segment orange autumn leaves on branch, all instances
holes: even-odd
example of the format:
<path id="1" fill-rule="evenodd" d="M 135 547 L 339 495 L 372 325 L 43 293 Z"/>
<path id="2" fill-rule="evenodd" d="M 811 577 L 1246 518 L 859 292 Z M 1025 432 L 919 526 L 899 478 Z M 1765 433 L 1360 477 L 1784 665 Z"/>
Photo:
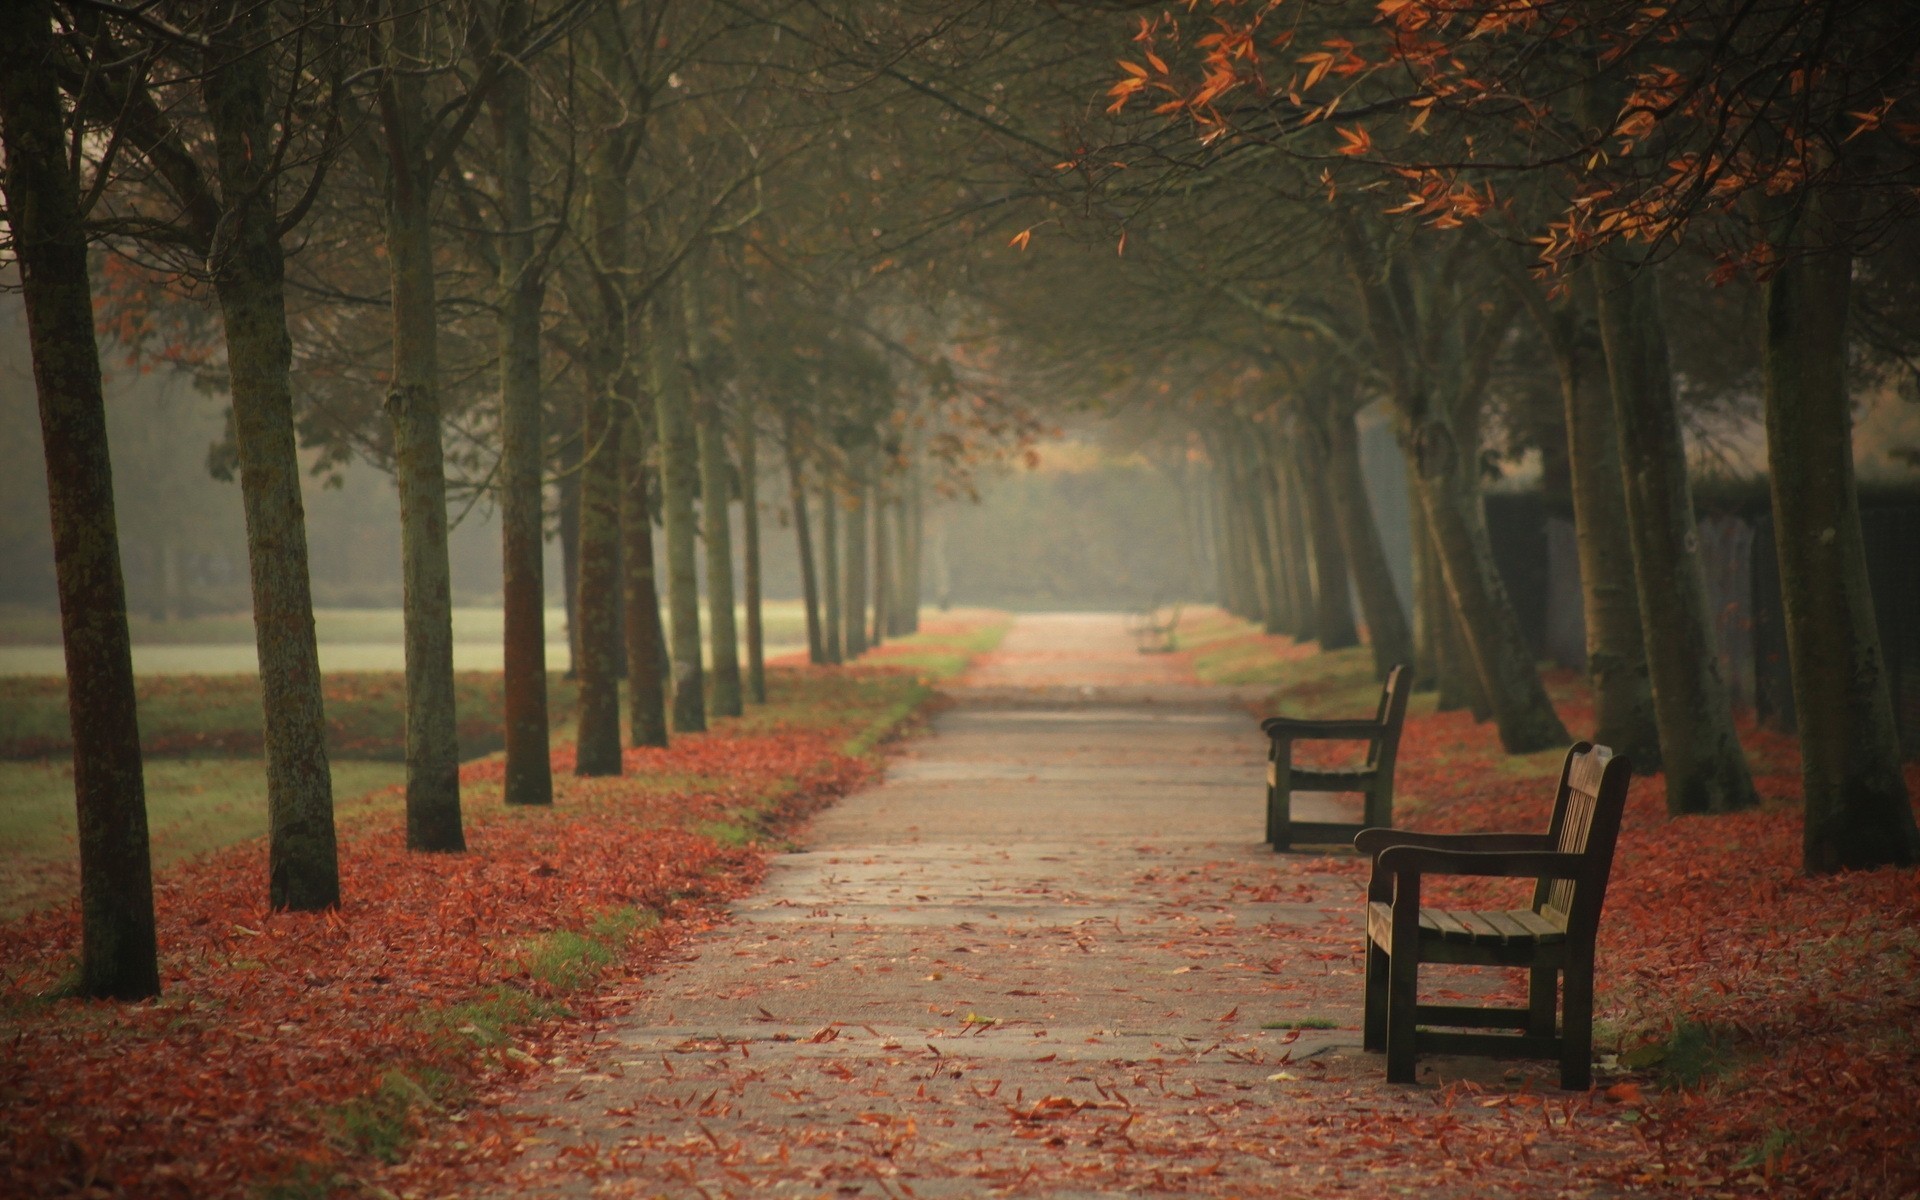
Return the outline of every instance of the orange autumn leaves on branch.
<path id="1" fill-rule="evenodd" d="M 1153 114 L 1192 120 L 1204 146 L 1225 139 L 1277 146 L 1302 159 L 1372 167 L 1371 188 L 1392 180 L 1406 189 L 1383 210 L 1449 229 L 1498 209 L 1493 178 L 1548 172 L 1558 209 L 1535 226 L 1534 242 L 1548 271 L 1611 241 L 1675 241 L 1703 218 L 1740 231 L 1724 270 L 1768 267 L 1767 237 L 1756 214 L 1770 200 L 1816 187 L 1843 188 L 1905 210 L 1920 202 L 1914 179 L 1920 146 L 1920 77 L 1912 34 L 1872 6 L 1776 0 L 1732 10 L 1708 1 L 1680 4 L 1473 0 L 1220 0 L 1196 2 L 1136 21 L 1137 57 L 1119 61 L 1124 75 L 1109 88 L 1108 113 L 1121 114 L 1135 98 L 1156 97 Z M 1301 135 L 1338 114 L 1345 117 L 1319 140 Z"/>

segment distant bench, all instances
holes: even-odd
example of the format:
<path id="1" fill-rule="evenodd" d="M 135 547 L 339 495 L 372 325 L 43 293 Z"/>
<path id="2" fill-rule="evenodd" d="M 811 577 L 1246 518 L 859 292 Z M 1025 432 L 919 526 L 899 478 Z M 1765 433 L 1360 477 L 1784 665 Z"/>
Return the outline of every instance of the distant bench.
<path id="1" fill-rule="evenodd" d="M 1392 826 L 1394 768 L 1411 685 L 1411 672 L 1403 665 L 1396 665 L 1389 672 L 1373 719 L 1323 720 L 1271 717 L 1260 725 L 1270 740 L 1267 791 L 1267 839 L 1278 852 L 1299 844 L 1349 844 L 1362 829 Z M 1291 810 L 1293 792 L 1364 793 L 1363 822 L 1293 821 Z M 1369 744 L 1364 762 L 1358 767 L 1323 769 L 1302 768 L 1293 764 L 1294 743 L 1313 740 L 1365 741 Z"/>
<path id="2" fill-rule="evenodd" d="M 1182 614 L 1182 604 L 1176 603 L 1169 606 L 1156 605 L 1133 615 L 1129 628 L 1136 641 L 1138 652 L 1145 654 L 1171 652 L 1176 648 L 1175 633 Z"/>

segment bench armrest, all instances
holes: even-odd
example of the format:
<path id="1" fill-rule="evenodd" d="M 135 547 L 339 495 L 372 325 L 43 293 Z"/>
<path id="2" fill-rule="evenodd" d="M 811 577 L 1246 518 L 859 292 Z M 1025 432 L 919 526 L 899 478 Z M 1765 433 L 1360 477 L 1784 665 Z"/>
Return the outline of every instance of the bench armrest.
<path id="1" fill-rule="evenodd" d="M 1552 843 L 1548 835 L 1543 833 L 1475 833 L 1453 834 L 1423 833 L 1390 828 L 1369 828 L 1361 831 L 1355 838 L 1354 847 L 1361 854 L 1371 857 L 1390 847 L 1404 845 L 1439 850 L 1490 851 L 1519 851 L 1552 850 Z"/>
<path id="2" fill-rule="evenodd" d="M 1402 875 L 1436 874 L 1479 877 L 1576 878 L 1586 863 L 1585 855 L 1545 850 L 1498 851 L 1446 850 L 1401 844 L 1383 850 L 1375 860 L 1375 871 L 1381 874 Z"/>
<path id="3" fill-rule="evenodd" d="M 1308 740 L 1370 740 L 1381 735 L 1385 726 L 1375 720 L 1310 720 L 1271 716 L 1261 722 L 1261 730 L 1273 739 Z"/>

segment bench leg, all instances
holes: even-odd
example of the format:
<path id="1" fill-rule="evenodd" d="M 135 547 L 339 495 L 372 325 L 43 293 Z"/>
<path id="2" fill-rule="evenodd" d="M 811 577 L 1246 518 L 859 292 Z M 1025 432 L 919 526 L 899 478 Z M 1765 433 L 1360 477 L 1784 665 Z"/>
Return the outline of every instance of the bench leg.
<path id="1" fill-rule="evenodd" d="M 1273 746 L 1270 760 L 1271 780 L 1268 791 L 1268 813 L 1267 830 L 1268 840 L 1275 852 L 1290 850 L 1291 844 L 1291 748 L 1289 743 L 1279 742 Z"/>
<path id="2" fill-rule="evenodd" d="M 1363 1048 L 1370 1052 L 1383 1052 L 1387 1047 L 1388 1016 L 1388 954 L 1369 937 L 1366 951 L 1363 1030 Z"/>
<path id="3" fill-rule="evenodd" d="M 1529 972 L 1529 1035 L 1539 1037 L 1551 1037 L 1555 1035 L 1558 991 L 1558 972 L 1556 968 L 1535 966 Z"/>
<path id="4" fill-rule="evenodd" d="M 1410 937 L 1406 945 L 1387 955 L 1386 1038 L 1387 1078 L 1388 1083 L 1412 1084 L 1416 1082 L 1416 1045 L 1418 953 Z"/>
<path id="5" fill-rule="evenodd" d="M 1568 963 L 1565 972 L 1564 1018 L 1561 1039 L 1561 1087 L 1570 1090 L 1585 1090 L 1591 1086 L 1593 980 L 1593 968 L 1590 960 L 1584 963 Z"/>

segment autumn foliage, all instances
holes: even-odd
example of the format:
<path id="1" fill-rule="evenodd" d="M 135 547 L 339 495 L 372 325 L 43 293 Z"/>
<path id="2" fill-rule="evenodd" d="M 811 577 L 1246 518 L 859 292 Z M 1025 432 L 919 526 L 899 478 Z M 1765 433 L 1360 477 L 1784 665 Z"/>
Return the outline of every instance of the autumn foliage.
<path id="1" fill-rule="evenodd" d="M 1920 995 L 1920 874 L 1893 868 L 1813 878 L 1801 872 L 1800 764 L 1794 738 L 1745 721 L 1741 729 L 1764 805 L 1742 814 L 1668 817 L 1659 776 L 1636 778 L 1632 788 L 1603 915 L 1597 963 L 1597 1054 L 1617 1054 L 1623 1072 L 1601 1083 L 1604 1098 L 1635 1110 L 1651 1168 L 1645 1178 L 1705 1188 L 1752 1187 L 1777 1195 L 1884 1197 L 1920 1194 L 1920 1050 L 1911 1033 Z M 1445 832 L 1545 829 L 1558 761 L 1551 753 L 1513 760 L 1501 752 L 1493 729 L 1462 711 L 1435 713 L 1423 702 L 1409 715 L 1401 742 L 1395 800 L 1408 828 Z M 1571 729 L 1592 727 L 1588 690 L 1573 671 L 1555 671 L 1547 679 L 1557 706 Z M 1506 881 L 1431 881 L 1429 903 L 1470 907 L 1501 894 Z M 1300 662 L 1312 648 L 1248 633 L 1242 653 Z M 1288 707 L 1325 704 L 1351 674 L 1283 692 Z M 1920 796 L 1920 763 L 1906 766 L 1909 790 Z"/>
<path id="2" fill-rule="evenodd" d="M 131 1007 L 52 999 L 79 947 L 78 911 L 50 910 L 0 926 L 0 962 L 9 963 L 0 1013 L 7 1031 L 0 1057 L 0 1195 L 126 1194 L 146 1198 L 239 1195 L 278 1183 L 319 1187 L 353 1156 L 392 1157 L 429 1112 L 457 1103 L 485 1080 L 509 1078 L 534 1066 L 542 1036 L 557 1029 L 603 962 L 652 954 L 712 920 L 716 906 L 758 879 L 761 833 L 861 784 L 872 762 L 845 752 L 849 740 L 893 719 L 921 693 L 911 673 L 863 668 L 834 673 L 776 670 L 774 701 L 805 701 L 803 719 L 758 718 L 676 741 L 670 750 L 627 750 L 625 778 L 573 779 L 569 745 L 556 752 L 557 804 L 550 810 L 498 806 L 499 760 L 468 764 L 461 780 L 471 797 L 468 854 L 409 855 L 400 828 L 362 824 L 342 831 L 343 908 L 323 914 L 269 912 L 263 887 L 265 845 L 249 842 L 161 874 L 156 882 L 164 998 Z"/>

